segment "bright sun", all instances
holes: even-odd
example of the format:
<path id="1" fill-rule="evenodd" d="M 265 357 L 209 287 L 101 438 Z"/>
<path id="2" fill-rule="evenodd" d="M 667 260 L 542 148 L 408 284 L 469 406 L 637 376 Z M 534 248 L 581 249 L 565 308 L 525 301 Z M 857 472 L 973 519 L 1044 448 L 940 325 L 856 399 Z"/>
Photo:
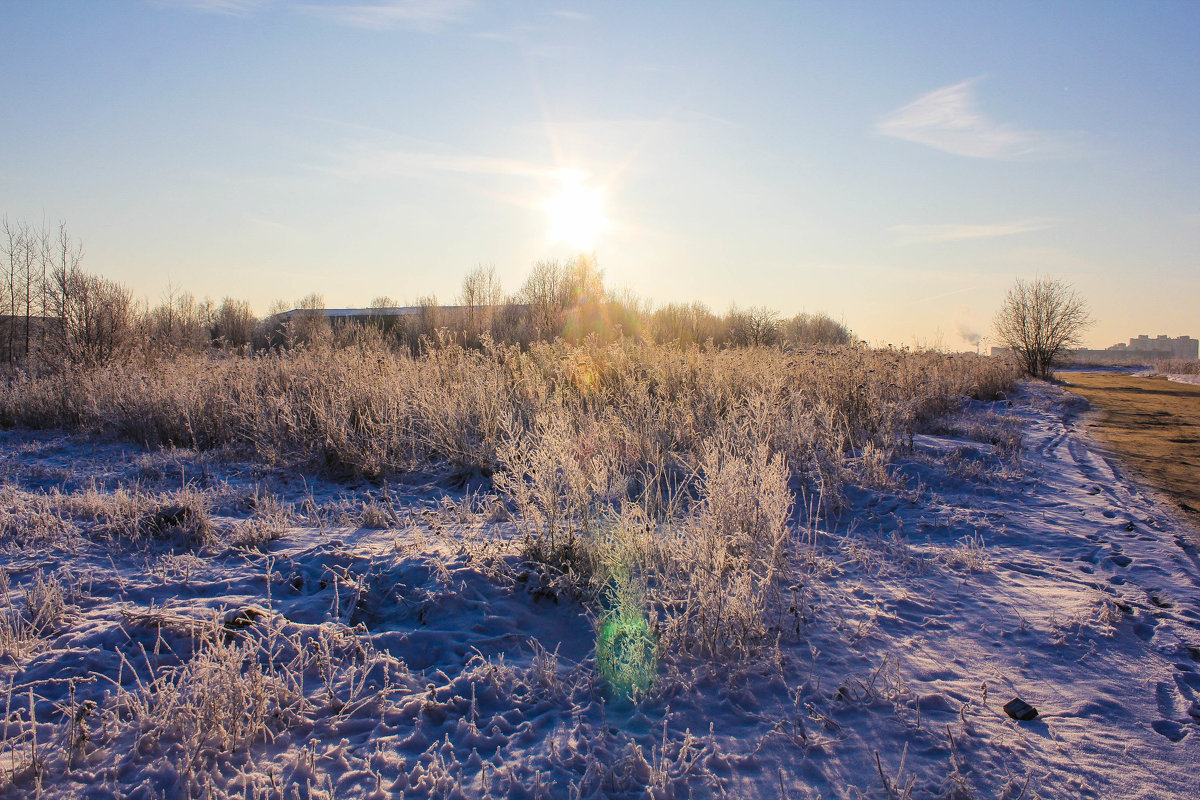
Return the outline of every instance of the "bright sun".
<path id="1" fill-rule="evenodd" d="M 604 215 L 604 195 L 601 189 L 587 186 L 587 174 L 577 170 L 559 170 L 557 176 L 561 184 L 557 193 L 548 200 L 545 206 L 549 219 L 548 239 L 553 244 L 565 244 L 579 251 L 592 251 L 598 237 L 607 225 Z"/>

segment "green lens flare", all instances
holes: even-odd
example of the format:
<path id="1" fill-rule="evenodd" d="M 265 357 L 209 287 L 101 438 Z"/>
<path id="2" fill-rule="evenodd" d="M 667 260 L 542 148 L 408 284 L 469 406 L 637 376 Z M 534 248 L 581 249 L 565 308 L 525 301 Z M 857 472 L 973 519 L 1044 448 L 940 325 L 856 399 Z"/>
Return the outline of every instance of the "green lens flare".
<path id="1" fill-rule="evenodd" d="M 618 696 L 635 695 L 646 691 L 651 687 L 657 666 L 657 637 L 651 629 L 644 614 L 614 611 L 608 614 L 599 627 L 596 649 L 598 666 L 613 693 Z"/>

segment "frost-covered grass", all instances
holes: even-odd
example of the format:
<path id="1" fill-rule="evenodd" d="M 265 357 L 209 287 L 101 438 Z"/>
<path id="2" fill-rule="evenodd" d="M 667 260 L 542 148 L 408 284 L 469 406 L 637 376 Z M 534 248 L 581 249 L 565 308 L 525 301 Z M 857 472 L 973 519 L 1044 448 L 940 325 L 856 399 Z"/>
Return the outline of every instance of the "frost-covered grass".
<path id="1" fill-rule="evenodd" d="M 0 386 L 0 422 L 40 428 L 64 428 L 118 434 L 138 442 L 212 450 L 230 446 L 265 463 L 316 466 L 336 474 L 377 476 L 432 467 L 489 473 L 503 466 L 505 449 L 524 440 L 537 448 L 542 437 L 568 435 L 579 456 L 607 458 L 612 469 L 639 480 L 638 490 L 665 496 L 678 477 L 703 460 L 708 440 L 749 424 L 759 440 L 784 457 L 793 472 L 840 484 L 846 454 L 870 443 L 887 449 L 926 419 L 955 406 L 963 396 L 990 398 L 1006 390 L 1017 376 L 1005 361 L 974 356 L 850 347 L 794 352 L 765 348 L 723 350 L 659 345 L 627 340 L 611 344 L 535 344 L 527 350 L 496 345 L 479 351 L 448 344 L 415 357 L 386 348 L 363 331 L 363 340 L 349 346 L 275 352 L 255 357 L 181 354 L 172 358 L 144 358 L 93 370 L 70 370 L 42 376 L 17 375 Z"/>
<path id="2" fill-rule="evenodd" d="M 1 796 L 252 797 L 1153 797 L 1185 790 L 1200 740 L 1200 651 L 1196 551 L 1182 530 L 1072 432 L 1054 388 L 1031 384 L 999 401 L 960 399 L 1004 389 L 992 361 L 903 353 L 747 354 L 630 346 L 573 349 L 557 344 L 525 354 L 444 350 L 416 360 L 384 354 L 378 381 L 446 402 L 474 363 L 499 383 L 493 429 L 479 409 L 442 421 L 459 450 L 414 438 L 407 451 L 368 448 L 366 436 L 405 419 L 404 436 L 423 430 L 410 395 L 366 414 L 389 395 L 343 383 L 351 355 L 329 350 L 330 376 L 320 374 L 316 353 L 208 363 L 192 376 L 228 433 L 147 448 L 95 433 L 136 434 L 121 418 L 135 409 L 158 431 L 152 389 L 165 391 L 162 409 L 187 409 L 168 364 L 144 366 L 129 394 L 107 401 L 98 375 L 73 432 L 0 431 L 0 598 Z M 238 381 L 274 374 L 252 437 L 237 425 Z M 307 437 L 340 384 L 356 399 L 334 443 Z M 1033 724 L 1010 721 L 999 708 L 1017 694 L 1043 712 Z M 7 408 L 34 407 L 10 394 Z"/>

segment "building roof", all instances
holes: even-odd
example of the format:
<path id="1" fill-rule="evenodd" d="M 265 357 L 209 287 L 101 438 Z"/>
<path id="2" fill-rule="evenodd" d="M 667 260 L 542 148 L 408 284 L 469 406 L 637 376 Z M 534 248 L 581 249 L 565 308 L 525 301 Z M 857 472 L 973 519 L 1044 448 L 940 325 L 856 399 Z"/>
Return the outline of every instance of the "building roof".
<path id="1" fill-rule="evenodd" d="M 433 306 L 414 306 L 371 308 L 299 309 L 292 309 L 278 314 L 278 318 L 287 319 L 298 315 L 311 316 L 317 316 L 329 319 L 396 317 L 419 315 L 424 310 L 447 312 L 469 311 L 470 306 L 456 305 L 435 305 Z M 474 308 L 499 308 L 502 306 L 478 306 Z M 509 304 L 524 309 L 526 304 Z"/>
<path id="2" fill-rule="evenodd" d="M 283 312 L 277 316 L 287 319 L 297 315 L 312 316 L 318 316 L 326 318 L 390 317 L 419 315 L 424 307 L 420 306 L 407 306 L 405 307 L 313 309 L 293 309 Z M 456 310 L 461 306 L 431 306 L 430 309 L 445 310 Z"/>

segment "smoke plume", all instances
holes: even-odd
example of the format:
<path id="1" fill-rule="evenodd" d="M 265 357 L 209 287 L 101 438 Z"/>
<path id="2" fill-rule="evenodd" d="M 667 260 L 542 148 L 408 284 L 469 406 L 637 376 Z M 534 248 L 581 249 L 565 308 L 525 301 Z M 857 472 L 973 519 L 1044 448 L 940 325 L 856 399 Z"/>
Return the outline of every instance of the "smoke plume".
<path id="1" fill-rule="evenodd" d="M 962 321 L 956 322 L 957 331 L 961 338 L 969 344 L 973 346 L 978 346 L 982 338 L 982 334 L 973 330 L 971 326 Z"/>

